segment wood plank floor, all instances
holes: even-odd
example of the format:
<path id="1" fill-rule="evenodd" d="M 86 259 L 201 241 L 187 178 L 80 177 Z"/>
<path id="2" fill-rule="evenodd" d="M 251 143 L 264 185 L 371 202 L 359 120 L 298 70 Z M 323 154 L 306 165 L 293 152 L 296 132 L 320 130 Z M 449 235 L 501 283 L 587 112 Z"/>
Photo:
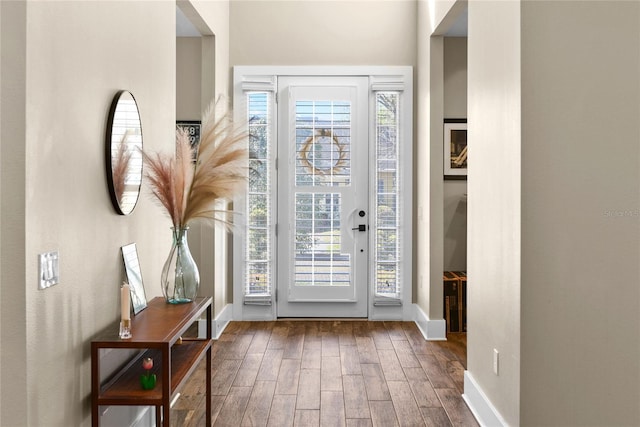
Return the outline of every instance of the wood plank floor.
<path id="1" fill-rule="evenodd" d="M 306 321 L 232 322 L 213 347 L 212 414 L 215 426 L 382 426 L 479 426 L 461 396 L 463 389 L 463 373 L 466 366 L 466 334 L 449 334 L 447 342 L 426 342 L 413 322 L 324 321 Z M 178 427 L 204 426 L 205 385 L 203 360 L 186 386 L 172 409 L 172 425 Z"/>

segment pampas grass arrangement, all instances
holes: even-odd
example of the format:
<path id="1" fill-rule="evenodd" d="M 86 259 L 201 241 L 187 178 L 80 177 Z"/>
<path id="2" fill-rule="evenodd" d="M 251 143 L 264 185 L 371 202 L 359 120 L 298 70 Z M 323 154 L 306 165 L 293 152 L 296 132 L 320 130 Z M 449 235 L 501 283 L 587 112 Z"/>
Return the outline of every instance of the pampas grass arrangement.
<path id="1" fill-rule="evenodd" d="M 230 200 L 238 193 L 247 176 L 247 161 L 246 132 L 240 132 L 234 126 L 229 112 L 217 113 L 216 104 L 211 104 L 202 117 L 201 139 L 198 147 L 192 149 L 187 132 L 181 128 L 176 131 L 176 155 L 169 155 L 158 153 L 142 153 L 147 167 L 146 175 L 149 180 L 152 193 L 159 202 L 166 210 L 176 230 L 186 227 L 192 220 L 201 219 L 220 221 L 228 225 L 227 221 L 216 215 L 222 211 L 214 209 L 216 202 L 223 199 Z"/>
<path id="2" fill-rule="evenodd" d="M 127 141 L 130 132 L 128 129 L 124 134 L 120 142 L 115 156 L 112 160 L 112 179 L 114 190 L 114 192 L 119 203 L 122 205 L 125 186 L 125 184 L 129 169 L 129 165 L 132 157 L 132 152 L 128 150 Z"/>

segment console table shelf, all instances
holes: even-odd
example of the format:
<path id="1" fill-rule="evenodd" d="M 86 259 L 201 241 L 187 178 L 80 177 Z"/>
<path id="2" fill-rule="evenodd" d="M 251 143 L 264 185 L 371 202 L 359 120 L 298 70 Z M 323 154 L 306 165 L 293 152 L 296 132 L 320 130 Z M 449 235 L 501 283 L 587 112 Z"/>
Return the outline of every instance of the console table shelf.
<path id="1" fill-rule="evenodd" d="M 131 325 L 132 339 L 120 339 L 115 330 L 107 332 L 91 342 L 92 360 L 92 426 L 99 426 L 99 406 L 109 405 L 156 406 L 156 425 L 169 426 L 170 410 L 170 403 L 202 359 L 206 356 L 206 425 L 211 426 L 211 304 L 212 298 L 200 298 L 192 303 L 176 305 L 166 304 L 163 298 L 156 298 L 149 302 L 148 307 L 133 319 Z M 99 379 L 100 365 L 100 349 L 112 349 L 114 348 L 140 349 L 140 353 L 134 357 L 122 368 L 105 381 Z M 152 390 L 142 390 L 139 378 L 144 372 L 141 366 L 142 358 L 150 357 L 155 361 L 152 371 L 157 377 L 156 387 Z M 205 339 L 180 338 L 205 311 L 207 319 L 207 333 Z"/>

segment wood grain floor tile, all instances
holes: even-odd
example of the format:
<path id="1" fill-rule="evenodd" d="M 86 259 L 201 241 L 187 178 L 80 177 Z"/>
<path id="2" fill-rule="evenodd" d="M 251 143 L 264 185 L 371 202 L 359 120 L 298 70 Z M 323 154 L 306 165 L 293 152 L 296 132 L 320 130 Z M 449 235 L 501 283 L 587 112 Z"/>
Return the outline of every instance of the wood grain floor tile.
<path id="1" fill-rule="evenodd" d="M 464 393 L 464 370 L 465 372 L 464 366 L 457 360 L 447 362 L 446 371 L 455 384 L 457 389 L 460 393 Z"/>
<path id="2" fill-rule="evenodd" d="M 293 395 L 297 394 L 300 371 L 300 366 L 301 362 L 300 359 L 282 359 L 280 370 L 278 375 L 275 393 L 280 395 L 282 394 Z"/>
<path id="3" fill-rule="evenodd" d="M 446 412 L 453 426 L 459 426 L 470 427 L 479 425 L 476 421 L 473 415 L 460 394 L 460 392 L 455 389 L 435 389 L 436 392 L 439 397 Z"/>
<path id="4" fill-rule="evenodd" d="M 376 402 L 370 406 L 371 412 L 371 416 L 373 427 L 395 427 L 399 426 L 398 421 L 393 403 L 389 400 L 390 401 L 380 401 Z"/>
<path id="5" fill-rule="evenodd" d="M 305 327 L 303 322 L 293 322 L 288 334 L 284 348 L 283 359 L 300 359 L 302 356 L 304 343 L 305 333 Z"/>
<path id="6" fill-rule="evenodd" d="M 416 356 L 434 388 L 456 388 L 455 384 L 446 372 L 441 366 L 435 355 L 421 354 Z"/>
<path id="7" fill-rule="evenodd" d="M 422 368 L 404 368 L 406 376 L 415 399 L 419 407 L 423 407 L 427 408 L 434 407 L 442 407 L 441 403 L 426 374 Z"/>
<path id="8" fill-rule="evenodd" d="M 270 322 L 232 322 L 212 347 L 212 418 L 217 426 L 268 426 L 272 427 L 309 426 L 389 427 L 398 426 L 474 427 L 478 425 L 461 396 L 466 359 L 466 334 L 448 334 L 449 340 L 444 342 L 425 341 L 416 325 L 412 322 L 328 321 L 279 320 Z M 205 360 L 196 367 L 196 372 L 181 390 L 182 395 L 172 409 L 172 427 L 201 427 L 205 421 Z"/>
<path id="9" fill-rule="evenodd" d="M 364 379 L 361 375 L 345 375 L 343 379 L 344 401 L 345 413 L 346 418 L 371 418 Z"/>
<path id="10" fill-rule="evenodd" d="M 243 414 L 246 408 L 252 389 L 251 387 L 232 387 L 229 392 L 215 421 L 214 426 L 224 427 L 229 426 L 238 426 L 240 418 L 239 418 L 238 414 Z"/>
<path id="11" fill-rule="evenodd" d="M 223 406 L 226 396 L 218 396 L 214 395 L 212 398 L 212 422 L 216 423 L 215 422 Z M 201 415 L 201 419 L 204 421 L 195 425 L 199 426 L 204 425 L 205 415 L 204 411 L 205 407 L 203 405 Z M 204 405 L 204 400 L 203 403 Z"/>
<path id="12" fill-rule="evenodd" d="M 222 360 L 219 364 L 215 374 L 212 378 L 212 395 L 227 395 L 232 385 L 242 361 L 240 360 L 230 359 L 228 360 Z"/>
<path id="13" fill-rule="evenodd" d="M 342 391 L 322 391 L 321 394 L 320 421 L 320 426 L 346 426 L 346 422 L 344 404 L 344 400 Z"/>
<path id="14" fill-rule="evenodd" d="M 353 419 L 347 418 L 346 422 L 346 426 L 349 427 L 371 427 L 373 426 L 372 421 L 370 418 L 364 419 Z"/>
<path id="15" fill-rule="evenodd" d="M 271 331 L 259 330 L 254 333 L 253 338 L 249 347 L 246 354 L 253 354 L 258 353 L 263 354 L 266 350 L 271 334 Z"/>
<path id="16" fill-rule="evenodd" d="M 353 331 L 354 337 L 368 337 L 370 336 L 370 332 L 369 325 L 370 322 L 364 320 L 362 321 L 354 321 L 353 324 Z"/>
<path id="17" fill-rule="evenodd" d="M 321 362 L 321 391 L 342 391 L 342 371 L 340 357 L 324 357 L 323 355 Z"/>
<path id="18" fill-rule="evenodd" d="M 344 346 L 340 346 L 340 356 L 342 372 L 342 375 L 361 375 L 360 359 L 357 347 L 354 345 L 346 345 Z"/>
<path id="19" fill-rule="evenodd" d="M 225 357 L 227 359 L 237 359 L 242 360 L 247 352 L 253 338 L 253 335 L 237 335 L 231 346 L 229 346 L 226 352 Z"/>
<path id="20" fill-rule="evenodd" d="M 388 333 L 389 337 L 392 341 L 397 340 L 406 340 L 407 338 L 404 332 L 401 322 L 389 321 L 384 321 L 384 325 Z"/>
<path id="21" fill-rule="evenodd" d="M 369 401 L 378 401 L 389 400 L 391 399 L 382 369 L 379 364 L 361 364 L 367 395 Z"/>
<path id="22" fill-rule="evenodd" d="M 295 427 L 320 427 L 320 409 L 317 410 L 296 410 L 294 422 Z"/>
<path id="23" fill-rule="evenodd" d="M 243 387 L 252 387 L 254 384 L 263 358 L 263 354 L 256 353 L 254 354 L 247 354 L 242 363 L 240 367 L 233 383 L 234 386 Z"/>
<path id="24" fill-rule="evenodd" d="M 273 327 L 270 339 L 266 349 L 277 350 L 283 350 L 287 342 L 287 338 L 289 329 L 286 325 L 278 324 Z"/>
<path id="25" fill-rule="evenodd" d="M 431 354 L 432 352 L 427 342 L 421 333 L 414 324 L 414 328 L 409 328 L 408 330 L 405 326 L 405 334 L 410 344 L 414 354 Z"/>
<path id="26" fill-rule="evenodd" d="M 372 337 L 367 336 L 365 337 L 356 337 L 356 342 L 361 365 L 362 364 L 367 363 L 380 363 L 374 341 Z"/>
<path id="27" fill-rule="evenodd" d="M 296 409 L 320 409 L 320 369 L 302 369 L 300 373 L 300 378 L 299 380 Z"/>
<path id="28" fill-rule="evenodd" d="M 380 365 L 384 373 L 386 381 L 399 381 L 406 380 L 402 367 L 396 353 L 393 349 L 378 349 L 378 356 L 380 360 Z"/>
<path id="29" fill-rule="evenodd" d="M 305 340 L 311 337 L 320 337 L 319 324 L 319 322 L 315 321 L 306 321 L 305 323 L 304 321 L 305 327 Z"/>
<path id="30" fill-rule="evenodd" d="M 338 335 L 339 343 L 340 346 L 355 346 L 355 337 L 353 333 L 353 322 L 345 321 L 346 322 L 341 322 L 336 331 Z"/>
<path id="31" fill-rule="evenodd" d="M 414 353 L 412 348 L 408 340 L 396 340 L 391 342 L 392 343 L 401 366 L 404 368 L 411 367 L 420 367 L 420 364 Z"/>
<path id="32" fill-rule="evenodd" d="M 375 342 L 376 349 L 393 349 L 392 343 L 386 328 L 385 327 L 383 322 L 372 322 L 372 327 L 370 333 Z"/>
<path id="33" fill-rule="evenodd" d="M 426 427 L 451 427 L 452 425 L 449 419 L 445 410 L 441 407 L 436 407 L 432 408 L 420 408 Z"/>
<path id="34" fill-rule="evenodd" d="M 241 425 L 249 427 L 258 426 L 266 426 L 267 423 L 275 388 L 275 381 L 256 381 L 243 416 Z"/>
<path id="35" fill-rule="evenodd" d="M 256 379 L 262 381 L 277 381 L 279 371 L 282 359 L 283 353 L 283 349 L 267 349 L 263 357 L 258 374 Z"/>
<path id="36" fill-rule="evenodd" d="M 293 426 L 295 415 L 296 395 L 279 395 L 275 394 L 273 398 L 269 415 L 267 426 L 270 427 L 288 427 Z"/>
<path id="37" fill-rule="evenodd" d="M 413 394 L 407 381 L 388 381 L 387 383 L 395 410 L 398 421 L 401 426 L 418 426 L 423 424 L 423 419 L 419 408 L 413 396 Z"/>
<path id="38" fill-rule="evenodd" d="M 317 349 L 312 346 L 306 347 L 306 340 L 302 356 L 301 367 L 303 369 L 321 369 L 321 341 L 318 341 L 318 345 Z"/>
<path id="39" fill-rule="evenodd" d="M 326 335 L 322 336 L 322 357 L 339 357 L 340 353 L 339 352 L 339 341 L 337 335 L 332 334 L 330 335 Z"/>

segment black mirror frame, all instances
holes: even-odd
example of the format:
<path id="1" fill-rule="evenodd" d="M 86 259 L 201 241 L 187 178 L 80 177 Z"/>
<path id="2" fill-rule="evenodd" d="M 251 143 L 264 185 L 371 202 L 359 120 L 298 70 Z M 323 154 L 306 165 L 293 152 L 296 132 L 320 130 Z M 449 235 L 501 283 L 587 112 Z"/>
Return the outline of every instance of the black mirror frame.
<path id="1" fill-rule="evenodd" d="M 105 146 L 105 166 L 108 189 L 112 204 L 116 212 L 120 215 L 128 215 L 132 213 L 136 206 L 139 199 L 142 183 L 142 179 L 138 188 L 136 200 L 129 212 L 124 212 L 121 206 L 116 193 L 114 182 L 112 159 L 112 139 L 114 119 L 118 104 L 121 98 L 124 94 L 129 94 L 133 100 L 138 114 L 138 120 L 140 124 L 141 144 L 143 144 L 142 129 L 142 123 L 137 102 L 132 93 L 126 90 L 120 90 L 115 95 L 111 104 L 107 120 Z M 141 176 L 143 172 L 141 165 Z"/>

